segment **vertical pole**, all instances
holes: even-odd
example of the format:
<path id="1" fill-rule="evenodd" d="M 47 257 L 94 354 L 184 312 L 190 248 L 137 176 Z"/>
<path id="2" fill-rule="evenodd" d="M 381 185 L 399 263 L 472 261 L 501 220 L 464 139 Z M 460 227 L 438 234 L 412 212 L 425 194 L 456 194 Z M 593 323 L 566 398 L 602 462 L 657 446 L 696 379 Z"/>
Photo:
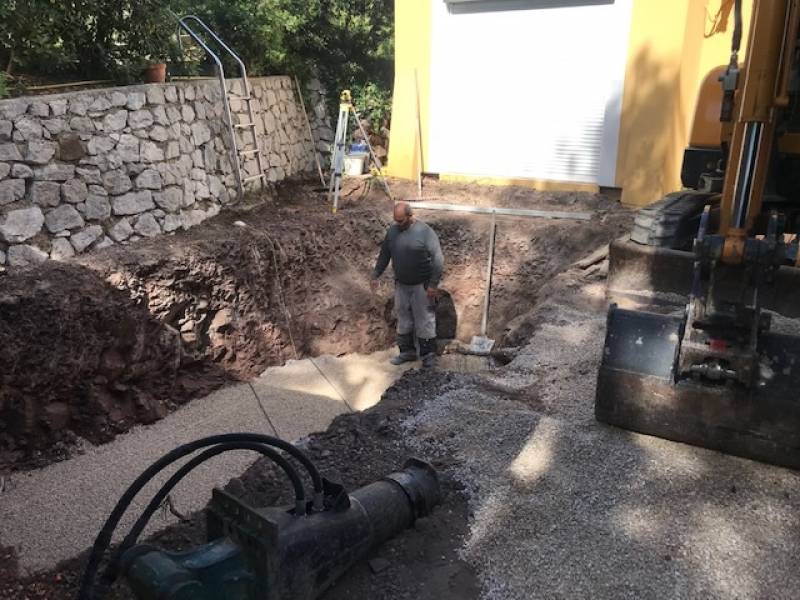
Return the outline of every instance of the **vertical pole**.
<path id="1" fill-rule="evenodd" d="M 417 176 L 417 184 L 419 197 L 422 197 L 422 172 L 424 168 L 423 151 L 422 137 L 421 116 L 417 69 L 414 69 L 414 84 L 415 94 L 416 116 L 417 132 L 416 136 L 417 140 L 417 159 L 418 163 Z"/>
<path id="2" fill-rule="evenodd" d="M 496 230 L 496 212 L 492 211 L 491 227 L 488 254 L 488 261 L 486 277 L 485 297 L 481 322 L 481 336 L 486 337 L 488 322 L 488 316 L 490 303 L 495 246 Z"/>
<path id="3" fill-rule="evenodd" d="M 313 154 L 322 186 L 324 187 L 326 183 L 320 161 L 317 151 L 309 116 L 308 115 L 304 101 L 302 90 L 298 77 L 295 74 L 295 82 L 300 102 L 312 147 Z"/>

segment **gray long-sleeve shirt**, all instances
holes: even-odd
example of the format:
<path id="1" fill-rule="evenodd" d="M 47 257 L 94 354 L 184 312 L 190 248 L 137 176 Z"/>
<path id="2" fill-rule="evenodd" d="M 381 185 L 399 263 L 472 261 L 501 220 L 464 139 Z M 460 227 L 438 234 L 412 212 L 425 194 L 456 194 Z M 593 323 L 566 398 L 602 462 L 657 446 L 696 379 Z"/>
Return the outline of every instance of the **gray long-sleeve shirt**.
<path id="1" fill-rule="evenodd" d="M 378 278 L 384 271 L 391 260 L 396 280 L 407 285 L 425 284 L 429 287 L 437 288 L 442 275 L 444 261 L 438 237 L 431 227 L 421 221 L 414 221 L 405 231 L 395 224 L 390 227 L 383 242 L 373 273 L 373 278 Z"/>

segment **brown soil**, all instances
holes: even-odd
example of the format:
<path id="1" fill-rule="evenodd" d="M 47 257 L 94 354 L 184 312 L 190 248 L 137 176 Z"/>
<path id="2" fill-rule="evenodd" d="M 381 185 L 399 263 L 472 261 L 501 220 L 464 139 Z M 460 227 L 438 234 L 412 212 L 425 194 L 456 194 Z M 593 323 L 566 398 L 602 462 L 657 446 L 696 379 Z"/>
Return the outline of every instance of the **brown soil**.
<path id="1" fill-rule="evenodd" d="M 289 358 L 327 353 L 370 352 L 392 344 L 391 285 L 385 284 L 377 297 L 369 293 L 367 277 L 390 216 L 391 205 L 379 188 L 362 189 L 357 182 L 346 189 L 341 212 L 332 216 L 323 198 L 300 185 L 285 186 L 266 202 L 227 212 L 190 231 L 98 252 L 78 260 L 9 273 L 0 279 L 0 345 L 16 352 L 0 354 L 0 469 L 33 467 L 67 455 L 80 439 L 99 444 L 137 423 L 151 423 L 176 407 L 233 379 L 247 379 Z M 593 222 L 499 218 L 489 336 L 500 341 L 518 342 L 507 325 L 536 302 L 538 287 L 578 258 L 620 233 L 628 225 L 629 213 L 603 195 L 542 193 L 520 188 L 480 188 L 430 183 L 430 193 L 457 202 L 593 211 Z M 418 216 L 432 224 L 440 236 L 447 262 L 439 311 L 439 337 L 466 340 L 478 332 L 482 304 L 489 222 L 487 216 L 423 211 Z M 413 184 L 392 182 L 397 198 L 414 195 Z"/>
<path id="2" fill-rule="evenodd" d="M 377 298 L 368 293 L 367 276 L 389 219 L 391 205 L 377 188 L 365 189 L 351 183 L 336 217 L 308 187 L 284 187 L 271 202 L 224 214 L 189 232 L 96 253 L 82 260 L 8 275 L 0 280 L 0 303 L 15 297 L 13 319 L 0 310 L 0 345 L 19 347 L 26 362 L 10 372 L 0 364 L 0 409 L 24 415 L 14 422 L 26 425 L 25 436 L 10 430 L 0 444 L 12 445 L 16 467 L 53 440 L 61 440 L 63 455 L 75 434 L 99 442 L 139 421 L 156 419 L 165 411 L 232 378 L 247 378 L 294 355 L 293 340 L 299 354 L 369 352 L 391 344 L 391 285 L 384 285 Z M 591 222 L 499 218 L 490 333 L 503 346 L 520 345 L 537 323 L 529 316 L 542 290 L 571 264 L 622 233 L 630 225 L 630 214 L 609 197 L 589 194 L 550 194 L 518 189 L 446 185 L 431 181 L 425 187 L 446 201 L 563 210 L 591 210 L 595 216 Z M 422 456 L 439 468 L 444 495 L 441 507 L 411 530 L 384 545 L 372 556 L 388 559 L 389 567 L 375 575 L 363 560 L 324 595 L 325 600 L 360 598 L 477 599 L 480 590 L 471 568 L 457 557 L 469 518 L 465 499 L 450 473 L 456 459 L 450 456 Z M 338 417 L 326 432 L 311 436 L 306 448 L 326 476 L 354 490 L 398 468 L 410 454 L 399 422 L 416 411 L 426 396 L 451 383 L 447 373 L 412 371 L 390 388 L 377 406 L 367 411 Z M 439 234 L 447 263 L 440 308 L 440 336 L 469 340 L 479 327 L 489 223 L 485 216 L 418 212 Z M 36 577 L 20 578 L 11 552 L 0 551 L 0 598 L 69 598 L 74 591 L 84 557 L 79 557 Z M 257 506 L 286 501 L 284 481 L 261 461 L 227 487 Z M 204 541 L 203 515 L 198 512 L 189 522 L 163 530 L 150 541 L 169 548 L 189 547 Z M 69 418 L 61 430 L 54 427 L 52 404 L 66 405 Z M 396 198 L 416 196 L 414 184 L 391 182 Z M 113 597 L 128 598 L 122 586 Z"/>

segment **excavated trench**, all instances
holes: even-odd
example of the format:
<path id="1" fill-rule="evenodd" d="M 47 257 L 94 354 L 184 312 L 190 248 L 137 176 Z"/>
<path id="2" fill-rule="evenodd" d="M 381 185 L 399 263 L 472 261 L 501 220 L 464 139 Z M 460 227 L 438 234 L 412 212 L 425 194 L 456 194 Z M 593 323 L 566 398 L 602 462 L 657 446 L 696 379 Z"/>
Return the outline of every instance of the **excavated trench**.
<path id="1" fill-rule="evenodd" d="M 390 218 L 391 203 L 374 191 L 348 203 L 335 217 L 309 188 L 292 184 L 265 201 L 225 213 L 188 232 L 101 251 L 81 259 L 7 273 L 0 278 L 0 347 L 7 349 L 0 356 L 0 471 L 34 467 L 68 456 L 77 443 L 103 443 L 138 423 L 152 423 L 186 402 L 233 381 L 247 380 L 288 359 L 325 354 L 368 353 L 389 347 L 393 341 L 391 285 L 387 282 L 375 296 L 369 292 L 368 274 Z M 554 195 L 518 189 L 476 197 L 474 191 L 461 186 L 448 189 L 452 200 L 474 203 L 488 202 L 529 207 L 594 211 L 590 222 L 499 219 L 490 335 L 506 346 L 519 343 L 526 330 L 524 315 L 535 302 L 538 288 L 590 250 L 619 234 L 628 222 L 628 213 L 603 196 L 584 194 Z M 440 235 L 447 265 L 439 311 L 439 337 L 467 340 L 478 331 L 489 226 L 486 217 L 448 213 L 420 214 Z"/>

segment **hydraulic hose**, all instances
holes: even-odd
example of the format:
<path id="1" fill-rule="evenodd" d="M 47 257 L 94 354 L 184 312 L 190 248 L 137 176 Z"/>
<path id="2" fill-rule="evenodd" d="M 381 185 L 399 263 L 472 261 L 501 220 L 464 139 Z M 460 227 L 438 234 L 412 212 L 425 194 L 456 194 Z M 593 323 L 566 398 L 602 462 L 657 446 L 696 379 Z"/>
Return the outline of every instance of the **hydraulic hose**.
<path id="1" fill-rule="evenodd" d="M 214 446 L 206 450 L 186 463 L 160 488 L 117 549 L 100 579 L 100 586 L 110 585 L 116 579 L 119 560 L 124 553 L 135 544 L 149 521 L 176 485 L 192 471 L 203 463 L 220 454 L 233 450 L 243 449 L 258 452 L 275 462 L 287 475 L 291 481 L 295 494 L 295 514 L 304 515 L 306 511 L 305 500 L 305 493 L 302 482 L 295 468 L 277 452 L 262 444 L 251 442 L 232 442 Z"/>
<path id="2" fill-rule="evenodd" d="M 92 584 L 105 550 L 109 547 L 114 530 L 133 499 L 144 486 L 157 474 L 167 466 L 201 448 L 229 442 L 253 442 L 273 446 L 284 450 L 302 463 L 311 477 L 315 493 L 314 500 L 315 508 L 321 508 L 323 499 L 323 482 L 319 471 L 306 455 L 290 443 L 275 437 L 257 433 L 231 433 L 205 437 L 177 447 L 155 462 L 137 477 L 121 497 L 96 538 L 90 553 L 77 596 L 77 600 L 91 600 Z"/>

